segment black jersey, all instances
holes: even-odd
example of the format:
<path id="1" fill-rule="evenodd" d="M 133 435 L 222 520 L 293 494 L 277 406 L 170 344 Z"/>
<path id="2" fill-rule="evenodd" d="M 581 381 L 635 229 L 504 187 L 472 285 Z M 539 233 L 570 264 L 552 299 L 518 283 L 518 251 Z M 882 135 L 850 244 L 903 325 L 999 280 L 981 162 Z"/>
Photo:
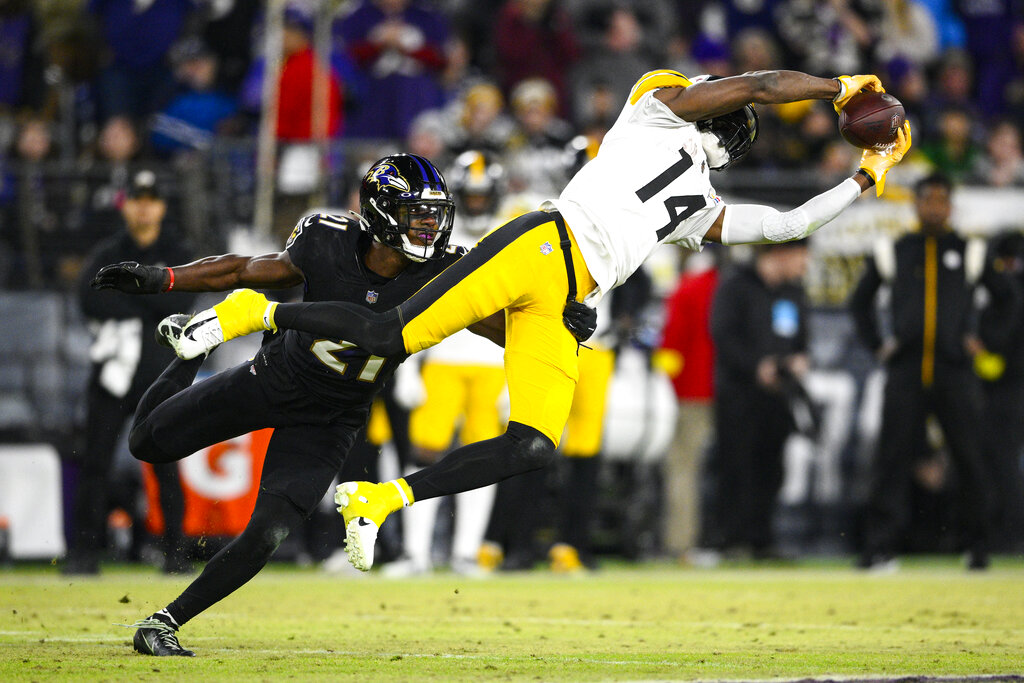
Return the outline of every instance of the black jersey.
<path id="1" fill-rule="evenodd" d="M 451 245 L 440 259 L 411 264 L 394 278 L 385 278 L 368 270 L 362 260 L 373 239 L 351 215 L 313 214 L 299 220 L 287 242 L 286 249 L 292 261 L 304 274 L 304 302 L 342 301 L 384 312 L 402 303 L 434 277 L 466 253 L 466 248 Z M 270 372 L 277 381 L 309 392 L 326 403 L 328 414 L 336 414 L 347 409 L 366 407 L 407 354 L 384 358 L 372 355 L 351 343 L 341 339 L 327 339 L 303 331 L 286 330 L 273 335 L 268 334 L 256 358 L 258 373 Z"/>

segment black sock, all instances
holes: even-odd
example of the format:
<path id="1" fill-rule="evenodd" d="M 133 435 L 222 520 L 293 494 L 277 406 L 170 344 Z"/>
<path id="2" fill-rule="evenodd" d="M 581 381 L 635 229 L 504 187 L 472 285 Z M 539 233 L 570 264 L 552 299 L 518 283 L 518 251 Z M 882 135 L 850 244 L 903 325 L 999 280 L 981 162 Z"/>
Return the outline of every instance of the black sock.
<path id="1" fill-rule="evenodd" d="M 554 456 L 554 444 L 534 428 L 511 421 L 506 433 L 498 437 L 460 447 L 447 454 L 441 461 L 409 475 L 405 479 L 413 492 L 415 501 L 458 493 L 499 482 L 513 476 L 541 468 L 549 464 Z"/>
<path id="2" fill-rule="evenodd" d="M 167 606 L 166 611 L 178 625 L 183 625 L 197 615 L 236 590 L 255 576 L 264 566 L 287 535 L 302 524 L 303 516 L 287 499 L 271 494 L 260 493 L 253 514 L 245 530 L 211 559 L 202 572 L 185 590 L 182 594 Z"/>

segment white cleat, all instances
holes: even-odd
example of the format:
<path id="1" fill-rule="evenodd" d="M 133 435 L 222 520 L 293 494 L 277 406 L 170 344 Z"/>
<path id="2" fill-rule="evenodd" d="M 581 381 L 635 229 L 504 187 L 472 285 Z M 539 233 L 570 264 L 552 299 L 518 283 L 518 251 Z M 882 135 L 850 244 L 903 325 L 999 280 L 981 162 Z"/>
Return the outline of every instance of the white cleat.
<path id="1" fill-rule="evenodd" d="M 179 357 L 186 360 L 207 355 L 224 341 L 223 331 L 215 312 L 212 308 L 200 312 L 189 318 L 181 314 L 176 314 L 169 316 L 160 322 L 157 327 L 158 341 L 171 347 Z"/>
<path id="2" fill-rule="evenodd" d="M 362 571 L 367 571 L 373 566 L 375 544 L 380 525 L 368 515 L 374 514 L 382 523 L 388 512 L 381 505 L 374 494 L 381 485 L 367 482 L 346 482 L 337 486 L 334 500 L 346 523 L 345 549 L 352 565 Z"/>
<path id="3" fill-rule="evenodd" d="M 365 572 L 373 566 L 375 544 L 379 529 L 378 525 L 365 517 L 357 517 L 351 520 L 346 527 L 345 549 L 351 564 L 357 569 Z"/>

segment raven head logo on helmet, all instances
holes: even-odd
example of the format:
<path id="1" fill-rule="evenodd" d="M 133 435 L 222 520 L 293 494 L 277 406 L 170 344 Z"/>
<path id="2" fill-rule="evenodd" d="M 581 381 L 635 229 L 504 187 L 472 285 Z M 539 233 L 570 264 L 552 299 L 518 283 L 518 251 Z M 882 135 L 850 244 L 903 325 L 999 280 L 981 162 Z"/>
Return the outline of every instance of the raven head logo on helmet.
<path id="1" fill-rule="evenodd" d="M 390 163 L 382 161 L 368 172 L 368 179 L 370 183 L 375 184 L 379 187 L 387 185 L 396 187 L 401 191 L 408 192 L 411 188 L 409 184 L 394 165 Z"/>
<path id="2" fill-rule="evenodd" d="M 759 128 L 758 117 L 753 105 L 748 104 L 739 109 L 710 119 L 695 122 L 701 134 L 702 146 L 707 156 L 709 167 L 713 170 L 723 170 L 747 154 L 758 136 Z M 692 83 L 715 80 L 721 77 L 702 75 L 691 79 Z"/>
<path id="3" fill-rule="evenodd" d="M 404 254 L 413 261 L 421 262 L 442 257 L 449 241 L 454 215 L 454 203 L 442 175 L 430 161 L 420 156 L 408 154 L 393 154 L 378 160 L 363 177 L 360 187 L 360 222 L 375 240 Z"/>

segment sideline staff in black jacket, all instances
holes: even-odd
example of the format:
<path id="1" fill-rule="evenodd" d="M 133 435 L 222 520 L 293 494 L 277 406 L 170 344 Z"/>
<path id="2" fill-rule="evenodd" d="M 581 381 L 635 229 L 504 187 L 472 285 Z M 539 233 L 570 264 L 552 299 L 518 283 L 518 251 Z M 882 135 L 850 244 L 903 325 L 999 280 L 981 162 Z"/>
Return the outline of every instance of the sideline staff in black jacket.
<path id="1" fill-rule="evenodd" d="M 808 247 L 805 241 L 760 245 L 752 265 L 741 265 L 724 278 L 712 301 L 711 332 L 715 347 L 715 423 L 717 446 L 712 465 L 718 481 L 708 542 L 719 550 L 751 552 L 755 558 L 773 556 L 772 515 L 783 475 L 783 445 L 795 427 L 786 395 L 786 383 L 802 377 L 808 369 L 806 307 L 801 281 L 806 269 Z"/>
<path id="2" fill-rule="evenodd" d="M 125 229 L 98 245 L 91 254 L 79 284 L 80 305 L 95 333 L 90 352 L 92 370 L 86 395 L 87 405 L 85 445 L 73 507 L 73 531 L 68 558 L 62 569 L 65 574 L 97 574 L 99 555 L 104 544 L 110 472 L 118 439 L 127 419 L 132 415 L 143 393 L 174 357 L 173 351 L 157 345 L 153 332 L 158 322 L 168 315 L 191 308 L 195 294 L 186 293 L 129 297 L 116 292 L 94 290 L 88 285 L 93 274 L 104 264 L 130 260 L 149 264 L 182 263 L 192 260 L 192 254 L 162 228 L 167 206 L 151 170 L 141 170 L 134 176 L 121 210 Z M 164 546 L 164 571 L 179 572 L 190 569 L 181 547 L 181 526 L 184 504 L 176 464 L 154 466 L 159 482 L 165 523 Z"/>
<path id="3" fill-rule="evenodd" d="M 921 230 L 896 240 L 879 244 L 853 294 L 850 304 L 860 338 L 887 367 L 881 431 L 876 456 L 872 464 L 863 553 L 857 564 L 864 568 L 895 568 L 893 556 L 899 549 L 909 516 L 908 497 L 911 469 L 924 444 L 924 423 L 931 412 L 939 421 L 959 478 L 959 499 L 969 568 L 983 569 L 988 566 L 987 544 L 988 508 L 986 501 L 989 479 L 980 450 L 981 390 L 972 369 L 972 357 L 985 348 L 976 331 L 978 313 L 975 303 L 975 286 L 984 285 L 992 297 L 993 305 L 1005 306 L 1008 319 L 1017 314 L 1019 295 L 1013 283 L 987 266 L 983 241 L 963 239 L 952 231 L 949 221 L 952 212 L 951 181 L 939 173 L 923 179 L 916 188 L 915 207 Z M 883 340 L 875 316 L 874 297 L 884 282 L 891 288 L 889 319 L 893 336 Z"/>

